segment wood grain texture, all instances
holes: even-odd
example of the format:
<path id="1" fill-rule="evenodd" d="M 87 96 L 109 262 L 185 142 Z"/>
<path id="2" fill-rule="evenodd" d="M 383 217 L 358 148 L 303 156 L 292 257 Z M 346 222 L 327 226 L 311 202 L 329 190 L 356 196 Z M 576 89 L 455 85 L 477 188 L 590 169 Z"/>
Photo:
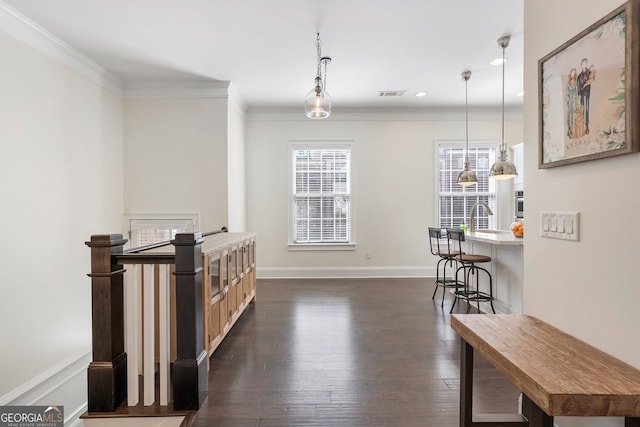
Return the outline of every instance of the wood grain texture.
<path id="1" fill-rule="evenodd" d="M 259 304 L 250 304 L 213 354 L 210 365 L 208 398 L 201 407 L 194 422 L 195 427 L 224 426 L 352 426 L 458 427 L 459 397 L 459 340 L 449 323 L 452 298 L 447 292 L 444 309 L 431 299 L 434 283 L 433 279 L 332 279 L 328 280 L 258 280 Z M 483 412 L 517 412 L 518 389 L 484 359 L 477 355 L 475 367 L 474 407 Z"/>
<path id="2" fill-rule="evenodd" d="M 640 417 L 640 371 L 536 318 L 525 315 L 465 315 L 453 314 L 451 320 L 453 329 L 478 352 L 500 371 L 546 413 L 552 416 L 619 416 Z"/>

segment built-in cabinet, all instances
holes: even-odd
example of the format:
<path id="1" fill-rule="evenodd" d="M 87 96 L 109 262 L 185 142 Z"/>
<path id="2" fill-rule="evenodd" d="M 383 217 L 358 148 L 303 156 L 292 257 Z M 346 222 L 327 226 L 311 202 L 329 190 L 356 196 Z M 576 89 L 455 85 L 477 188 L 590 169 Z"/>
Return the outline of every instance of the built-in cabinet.
<path id="1" fill-rule="evenodd" d="M 256 247 L 256 238 L 254 233 L 224 233 L 219 235 L 209 237 L 202 248 L 204 272 L 203 294 L 205 305 L 203 312 L 205 345 L 207 352 L 211 355 L 250 303 L 255 302 L 256 292 L 255 255 Z"/>

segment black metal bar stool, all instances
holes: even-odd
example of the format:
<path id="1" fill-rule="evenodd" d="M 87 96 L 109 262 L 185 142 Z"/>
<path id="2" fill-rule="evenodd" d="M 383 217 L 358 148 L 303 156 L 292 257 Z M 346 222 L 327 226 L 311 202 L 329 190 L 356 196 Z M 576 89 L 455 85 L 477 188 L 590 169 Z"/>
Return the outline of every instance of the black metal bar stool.
<path id="1" fill-rule="evenodd" d="M 476 301 L 478 312 L 480 312 L 480 302 L 483 301 L 489 302 L 493 313 L 495 314 L 495 309 L 493 305 L 492 276 L 488 270 L 477 265 L 480 263 L 492 262 L 492 257 L 478 254 L 470 254 L 462 252 L 462 244 L 465 240 L 464 231 L 457 229 L 447 229 L 447 233 L 450 247 L 455 251 L 459 252 L 455 259 L 459 262 L 459 267 L 457 268 L 455 278 L 462 286 L 454 291 L 455 298 L 451 308 L 450 313 L 452 312 L 458 299 L 464 299 L 467 303 L 467 311 L 468 313 L 471 302 Z M 489 280 L 489 287 L 488 291 L 481 291 L 479 284 L 479 272 L 485 272 Z M 458 277 L 461 271 L 464 279 L 460 282 Z M 472 287 L 472 276 L 475 277 L 475 283 Z"/>
<path id="2" fill-rule="evenodd" d="M 444 237 L 440 228 L 429 227 L 429 240 L 431 253 L 436 256 L 440 257 L 436 267 L 436 273 L 435 288 L 431 299 L 434 299 L 439 286 L 443 287 L 441 306 L 443 308 L 445 295 L 447 288 L 455 288 L 456 290 L 463 285 L 452 275 L 458 268 L 458 264 L 456 256 L 460 254 L 460 252 L 451 250 L 448 238 L 446 248 L 441 247 L 441 241 Z M 452 274 L 450 278 L 447 278 L 447 265 L 451 268 Z M 442 265 L 442 277 L 440 274 Z"/>

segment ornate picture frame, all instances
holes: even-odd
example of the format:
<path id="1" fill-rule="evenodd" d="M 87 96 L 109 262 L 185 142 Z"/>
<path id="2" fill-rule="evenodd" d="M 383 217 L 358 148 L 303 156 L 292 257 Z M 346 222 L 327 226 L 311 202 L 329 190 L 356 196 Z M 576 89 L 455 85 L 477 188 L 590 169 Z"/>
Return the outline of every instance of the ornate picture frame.
<path id="1" fill-rule="evenodd" d="M 548 168 L 625 154 L 638 151 L 640 122 L 638 114 L 639 84 L 638 72 L 639 48 L 638 32 L 640 15 L 639 8 L 640 0 L 630 0 L 538 61 L 539 145 L 539 168 Z"/>

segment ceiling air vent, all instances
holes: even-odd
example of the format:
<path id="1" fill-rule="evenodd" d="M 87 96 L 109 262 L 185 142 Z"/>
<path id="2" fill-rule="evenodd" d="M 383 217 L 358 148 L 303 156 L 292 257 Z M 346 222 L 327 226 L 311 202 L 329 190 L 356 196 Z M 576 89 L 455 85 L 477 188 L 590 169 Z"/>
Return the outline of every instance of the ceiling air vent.
<path id="1" fill-rule="evenodd" d="M 379 91 L 378 96 L 381 97 L 397 97 L 402 96 L 404 95 L 406 91 L 404 90 L 399 90 L 397 91 Z"/>

